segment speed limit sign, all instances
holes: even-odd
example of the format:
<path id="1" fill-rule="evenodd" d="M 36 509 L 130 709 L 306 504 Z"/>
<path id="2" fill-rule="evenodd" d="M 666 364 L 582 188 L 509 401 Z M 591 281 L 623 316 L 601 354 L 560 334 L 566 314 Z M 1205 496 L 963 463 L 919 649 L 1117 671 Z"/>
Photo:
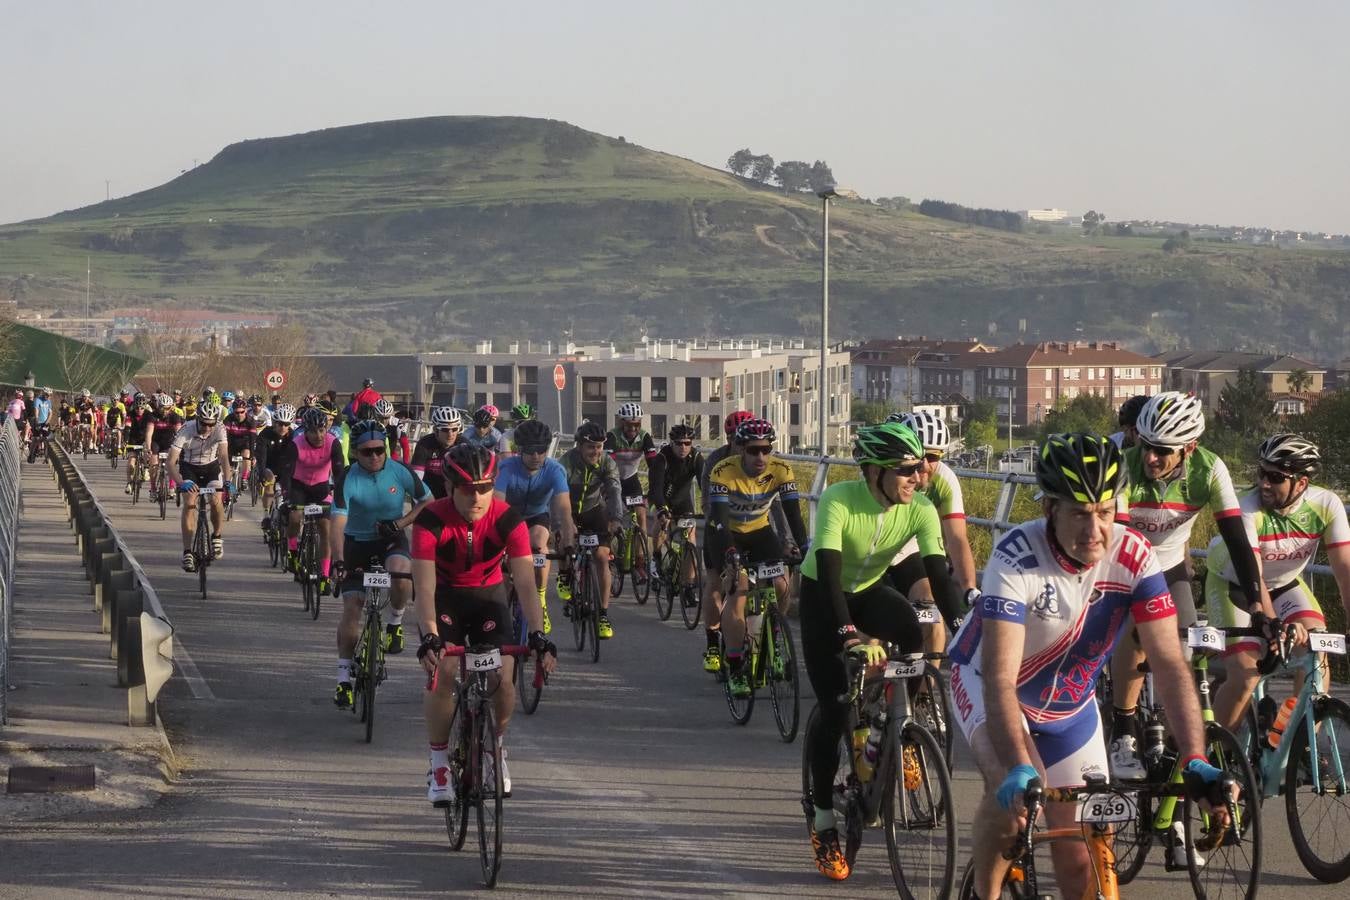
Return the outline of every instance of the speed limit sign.
<path id="1" fill-rule="evenodd" d="M 284 373 L 280 370 L 270 370 L 265 375 L 265 382 L 268 388 L 272 390 L 279 390 L 285 386 L 286 380 Z"/>

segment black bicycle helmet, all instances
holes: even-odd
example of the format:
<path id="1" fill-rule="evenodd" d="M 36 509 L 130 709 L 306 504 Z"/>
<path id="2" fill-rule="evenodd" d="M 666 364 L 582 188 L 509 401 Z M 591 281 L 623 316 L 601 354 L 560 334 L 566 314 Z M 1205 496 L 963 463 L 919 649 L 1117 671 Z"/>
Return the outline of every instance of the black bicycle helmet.
<path id="1" fill-rule="evenodd" d="M 579 426 L 574 435 L 574 441 L 578 444 L 585 442 L 603 443 L 606 437 L 604 429 L 597 423 L 586 421 Z"/>
<path id="2" fill-rule="evenodd" d="M 513 444 L 518 448 L 530 448 L 547 447 L 552 439 L 552 431 L 548 425 L 536 419 L 528 419 L 517 426 L 512 433 Z"/>
<path id="3" fill-rule="evenodd" d="M 497 456 L 491 450 L 465 442 L 456 445 L 448 449 L 442 454 L 443 474 L 453 484 L 457 484 L 494 481 L 497 473 Z"/>
<path id="4" fill-rule="evenodd" d="M 1046 496 L 1086 504 L 1114 500 L 1127 481 L 1121 450 L 1109 438 L 1083 433 L 1067 433 L 1048 436 L 1036 458 L 1035 473 L 1039 486 Z"/>
<path id="5" fill-rule="evenodd" d="M 328 414 L 319 407 L 312 406 L 306 408 L 302 417 L 302 426 L 304 430 L 327 430 L 328 426 Z"/>
<path id="6" fill-rule="evenodd" d="M 491 426 L 497 418 L 495 407 L 482 406 L 472 414 L 472 422 L 476 427 L 485 428 Z"/>
<path id="7" fill-rule="evenodd" d="M 871 464 L 886 467 L 918 462 L 924 455 L 924 447 L 919 437 L 911 427 L 895 422 L 885 422 L 877 425 L 861 428 L 856 432 L 852 454 L 854 459 L 861 464 Z"/>
<path id="8" fill-rule="evenodd" d="M 693 428 L 684 424 L 679 424 L 672 427 L 669 432 L 669 437 L 671 441 L 686 440 L 691 440 L 696 436 Z"/>
<path id="9" fill-rule="evenodd" d="M 1261 463 L 1290 475 L 1314 477 L 1321 470 L 1320 450 L 1314 443 L 1299 435 L 1292 433 L 1278 433 L 1267 438 L 1259 447 L 1258 454 Z"/>
<path id="10" fill-rule="evenodd" d="M 357 422 L 350 427 L 349 446 L 354 447 L 365 441 L 376 439 L 384 441 L 387 437 L 384 424 L 372 419 L 365 419 Z"/>
<path id="11" fill-rule="evenodd" d="M 1120 407 L 1118 413 L 1118 423 L 1120 427 L 1134 427 L 1142 410 L 1149 400 L 1149 395 L 1136 395 L 1127 399 Z"/>

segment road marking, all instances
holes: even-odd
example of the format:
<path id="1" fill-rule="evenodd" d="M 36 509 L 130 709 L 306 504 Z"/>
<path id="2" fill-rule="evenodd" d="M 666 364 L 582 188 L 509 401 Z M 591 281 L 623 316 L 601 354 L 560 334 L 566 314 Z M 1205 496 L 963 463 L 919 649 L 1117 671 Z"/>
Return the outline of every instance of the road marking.
<path id="1" fill-rule="evenodd" d="M 217 699 L 181 640 L 175 640 L 174 653 L 174 660 L 188 684 L 195 699 L 213 701 Z"/>

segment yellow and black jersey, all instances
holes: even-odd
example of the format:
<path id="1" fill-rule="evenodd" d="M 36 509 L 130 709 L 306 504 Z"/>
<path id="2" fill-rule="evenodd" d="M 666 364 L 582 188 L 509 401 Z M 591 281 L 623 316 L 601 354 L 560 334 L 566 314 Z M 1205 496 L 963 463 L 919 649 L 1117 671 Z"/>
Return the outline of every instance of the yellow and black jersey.
<path id="1" fill-rule="evenodd" d="M 769 527 L 769 508 L 775 496 L 779 496 L 785 504 L 798 501 L 798 489 L 793 471 L 787 462 L 771 457 L 764 471 L 756 477 L 745 473 L 740 455 L 733 454 L 717 463 L 711 471 L 709 482 L 709 502 L 711 506 L 725 505 L 727 524 L 732 533 L 745 533 Z"/>

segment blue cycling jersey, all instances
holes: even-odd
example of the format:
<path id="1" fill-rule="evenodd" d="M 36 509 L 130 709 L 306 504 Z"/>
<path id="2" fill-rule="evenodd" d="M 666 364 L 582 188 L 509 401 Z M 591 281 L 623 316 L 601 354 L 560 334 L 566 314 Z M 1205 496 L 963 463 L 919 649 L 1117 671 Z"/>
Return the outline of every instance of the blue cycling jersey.
<path id="1" fill-rule="evenodd" d="M 421 500 L 428 491 L 409 467 L 395 460 L 387 460 L 384 467 L 376 472 L 367 472 L 359 463 L 348 466 L 334 496 L 335 511 L 348 517 L 344 531 L 345 535 L 359 541 L 373 541 L 377 536 L 376 522 L 400 518 L 404 514 L 404 499 Z"/>
<path id="2" fill-rule="evenodd" d="M 50 401 L 40 398 L 34 399 L 34 408 L 35 420 L 37 424 L 42 425 L 47 424 L 50 419 L 52 407 Z"/>
<path id="3" fill-rule="evenodd" d="M 550 511 L 552 499 L 560 494 L 567 495 L 569 491 L 566 473 L 562 465 L 554 459 L 548 458 L 537 472 L 531 473 L 526 469 L 520 457 L 516 456 L 502 460 L 496 482 L 496 491 L 503 495 L 509 505 L 526 519 L 546 514 Z"/>

